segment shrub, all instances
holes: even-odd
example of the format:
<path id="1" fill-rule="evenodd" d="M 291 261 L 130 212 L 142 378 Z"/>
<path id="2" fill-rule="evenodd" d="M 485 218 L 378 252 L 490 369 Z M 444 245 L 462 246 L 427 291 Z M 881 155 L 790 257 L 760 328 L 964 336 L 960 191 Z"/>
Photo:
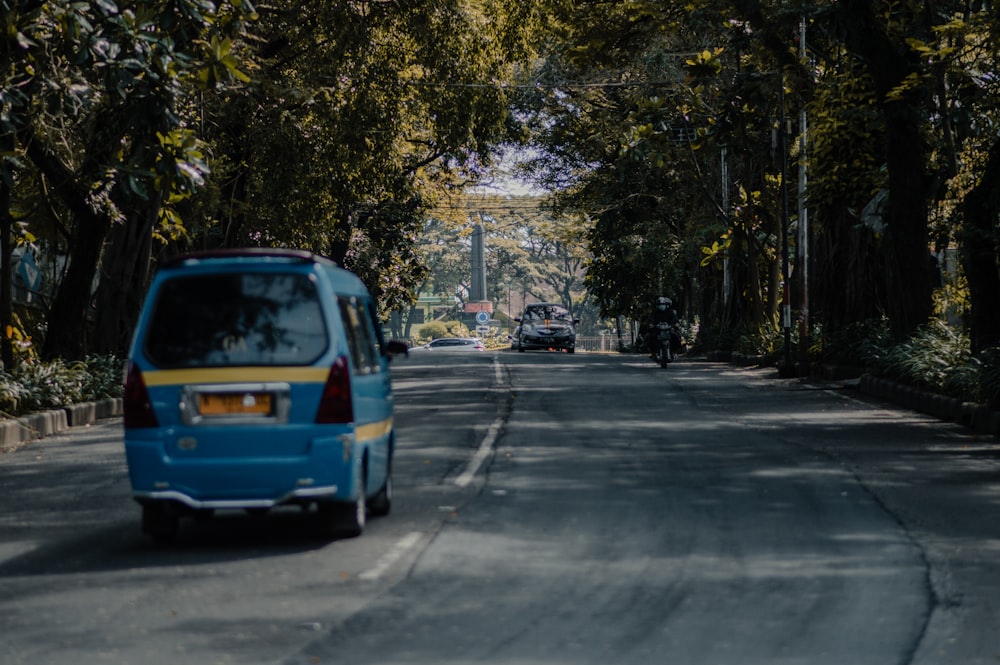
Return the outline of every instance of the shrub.
<path id="1" fill-rule="evenodd" d="M 70 362 L 59 360 L 44 362 L 35 360 L 22 362 L 9 372 L 0 372 L 0 410 L 6 416 L 18 416 L 29 412 L 54 408 L 111 397 L 120 397 L 122 393 L 123 361 L 115 356 L 92 356 L 83 361 Z"/>
<path id="2" fill-rule="evenodd" d="M 121 397 L 123 388 L 125 361 L 117 356 L 113 355 L 90 355 L 85 360 L 87 379 L 83 389 L 83 396 L 85 400 L 92 400 Z"/>
<path id="3" fill-rule="evenodd" d="M 747 324 L 737 339 L 735 350 L 739 353 L 750 355 L 767 355 L 783 348 L 784 332 L 782 328 L 777 328 L 768 324 L 763 324 L 756 326 Z"/>
<path id="4" fill-rule="evenodd" d="M 420 328 L 418 335 L 418 339 L 425 343 L 433 339 L 448 336 L 448 330 L 444 322 L 438 321 L 431 321 Z"/>
<path id="5" fill-rule="evenodd" d="M 935 320 L 921 328 L 906 341 L 893 347 L 885 356 L 885 372 L 889 375 L 902 380 L 920 385 L 961 391 L 962 377 L 968 374 L 967 370 L 959 370 L 970 362 L 971 357 L 968 337 L 962 333 L 951 328 L 943 321 Z"/>
<path id="6" fill-rule="evenodd" d="M 825 362 L 851 366 L 868 366 L 874 368 L 883 368 L 887 354 L 892 347 L 891 336 L 887 320 L 883 319 L 855 322 L 834 333 L 826 333 L 821 326 L 815 326 L 813 333 L 814 346 L 810 348 L 811 353 L 817 354 Z"/>
<path id="7" fill-rule="evenodd" d="M 21 413 L 49 408 L 66 406 L 83 401 L 83 387 L 86 383 L 86 365 L 81 362 L 68 363 L 62 360 L 47 362 L 22 362 L 8 376 L 10 382 L 19 384 L 23 391 L 15 410 Z"/>

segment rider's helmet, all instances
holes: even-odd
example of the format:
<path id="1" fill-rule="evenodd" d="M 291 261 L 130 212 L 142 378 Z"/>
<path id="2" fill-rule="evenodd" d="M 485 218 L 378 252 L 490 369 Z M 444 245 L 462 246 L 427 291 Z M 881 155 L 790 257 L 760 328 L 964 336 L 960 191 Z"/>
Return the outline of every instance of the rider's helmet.
<path id="1" fill-rule="evenodd" d="M 672 301 L 667 297 L 659 297 L 657 300 L 657 308 L 661 311 L 665 311 L 672 305 Z"/>

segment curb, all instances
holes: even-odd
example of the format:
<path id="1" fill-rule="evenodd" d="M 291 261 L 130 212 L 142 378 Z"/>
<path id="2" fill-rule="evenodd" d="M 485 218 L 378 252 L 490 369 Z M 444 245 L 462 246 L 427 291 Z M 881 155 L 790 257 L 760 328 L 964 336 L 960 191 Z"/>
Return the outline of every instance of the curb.
<path id="1" fill-rule="evenodd" d="M 958 423 L 981 433 L 990 434 L 1000 439 L 1000 411 L 995 411 L 984 405 L 960 401 L 962 400 L 867 374 L 860 376 L 859 388 L 862 393 L 892 402 L 909 409 L 940 419 Z"/>
<path id="2" fill-rule="evenodd" d="M 858 368 L 824 365 L 819 367 L 818 378 L 825 381 L 848 382 L 853 385 L 862 393 L 941 420 L 953 422 L 984 434 L 990 434 L 1000 440 L 1000 412 L 982 404 L 968 402 L 910 385 L 871 375 Z M 768 367 L 768 358 L 763 356 L 749 356 L 734 353 L 712 352 L 706 359 L 711 362 L 722 362 L 744 367 L 749 366 Z"/>
<path id="3" fill-rule="evenodd" d="M 8 449 L 29 441 L 61 433 L 71 428 L 89 425 L 100 420 L 120 416 L 122 412 L 122 401 L 119 397 L 68 406 L 30 414 L 16 418 L 0 421 L 0 449 Z"/>

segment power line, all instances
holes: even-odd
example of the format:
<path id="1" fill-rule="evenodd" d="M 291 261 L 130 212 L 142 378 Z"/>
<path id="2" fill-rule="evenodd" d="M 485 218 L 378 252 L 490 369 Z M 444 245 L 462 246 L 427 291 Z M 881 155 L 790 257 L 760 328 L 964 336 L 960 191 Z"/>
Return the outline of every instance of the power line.
<path id="1" fill-rule="evenodd" d="M 410 86 L 467 89 L 524 90 L 598 89 L 614 89 L 644 87 L 665 87 L 683 84 L 684 80 L 663 80 L 624 81 L 606 82 L 573 82 L 551 83 L 534 82 L 529 83 L 483 82 L 470 83 L 466 82 L 448 82 L 413 80 L 399 80 L 396 84 Z"/>
<path id="2" fill-rule="evenodd" d="M 645 87 L 667 87 L 681 85 L 686 82 L 682 79 L 663 79 L 593 82 L 581 81 L 547 82 L 536 81 L 523 83 L 516 83 L 501 81 L 475 82 L 458 82 L 406 79 L 398 79 L 391 84 L 403 86 L 444 88 L 449 89 L 529 90 L 606 89 L 640 88 Z M 341 86 L 337 86 L 334 90 L 338 90 Z"/>

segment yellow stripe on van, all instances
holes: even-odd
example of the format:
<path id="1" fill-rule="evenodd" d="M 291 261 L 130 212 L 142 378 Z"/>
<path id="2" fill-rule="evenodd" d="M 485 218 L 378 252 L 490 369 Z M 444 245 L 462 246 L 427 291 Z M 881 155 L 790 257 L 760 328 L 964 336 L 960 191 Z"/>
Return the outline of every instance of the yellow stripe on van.
<path id="1" fill-rule="evenodd" d="M 329 374 L 329 367 L 293 367 L 275 366 L 273 367 L 230 367 L 164 370 L 143 372 L 143 380 L 147 386 L 181 385 L 223 383 L 256 383 L 275 382 L 298 383 L 325 383 Z"/>
<path id="2" fill-rule="evenodd" d="M 393 426 L 393 419 L 391 417 L 380 422 L 361 425 L 356 426 L 355 433 L 356 439 L 360 442 L 381 438 L 391 433 Z"/>

